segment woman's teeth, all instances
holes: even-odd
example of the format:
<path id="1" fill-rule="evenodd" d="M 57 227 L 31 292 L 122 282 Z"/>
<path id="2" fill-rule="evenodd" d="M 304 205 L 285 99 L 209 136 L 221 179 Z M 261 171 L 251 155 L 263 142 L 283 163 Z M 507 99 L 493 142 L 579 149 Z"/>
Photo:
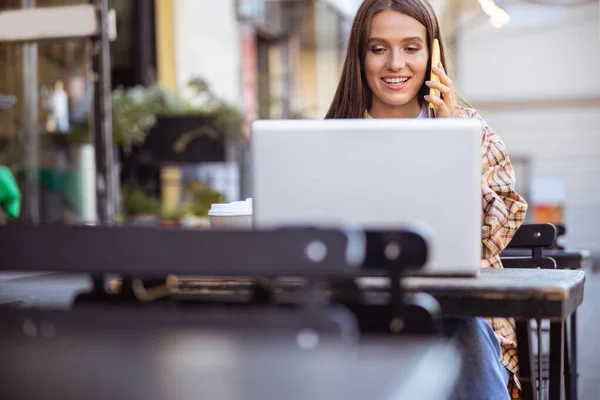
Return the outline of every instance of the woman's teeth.
<path id="1" fill-rule="evenodd" d="M 410 78 L 383 78 L 384 82 L 388 83 L 389 84 L 400 84 L 405 82 Z"/>

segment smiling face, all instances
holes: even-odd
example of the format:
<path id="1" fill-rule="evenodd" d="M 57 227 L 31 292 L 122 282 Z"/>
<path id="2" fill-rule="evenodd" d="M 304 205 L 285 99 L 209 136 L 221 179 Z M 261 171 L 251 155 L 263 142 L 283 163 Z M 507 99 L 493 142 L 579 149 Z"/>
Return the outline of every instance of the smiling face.
<path id="1" fill-rule="evenodd" d="M 415 19 L 397 11 L 387 10 L 378 13 L 373 17 L 364 62 L 364 72 L 367 83 L 372 92 L 371 106 L 368 113 L 374 118 L 403 118 L 418 117 L 421 107 L 419 103 L 418 94 L 425 80 L 428 66 L 429 56 L 426 27 Z"/>

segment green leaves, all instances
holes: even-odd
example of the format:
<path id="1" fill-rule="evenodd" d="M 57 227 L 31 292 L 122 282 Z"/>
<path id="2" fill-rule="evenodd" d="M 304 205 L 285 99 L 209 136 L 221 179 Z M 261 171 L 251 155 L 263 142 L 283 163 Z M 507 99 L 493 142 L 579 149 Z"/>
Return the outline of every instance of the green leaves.
<path id="1" fill-rule="evenodd" d="M 125 152 L 130 152 L 132 146 L 143 142 L 149 130 L 153 127 L 156 122 L 156 113 L 158 109 L 156 95 L 150 89 L 139 86 L 129 89 L 117 88 L 112 92 L 113 141 L 122 147 Z"/>
<path id="2" fill-rule="evenodd" d="M 18 187 L 11 170 L 4 166 L 0 166 L 0 208 L 3 209 L 10 218 L 18 218 L 20 213 L 21 194 Z"/>
<path id="3" fill-rule="evenodd" d="M 202 79 L 198 78 L 190 80 L 189 87 L 192 92 L 192 98 L 187 99 L 156 83 L 148 87 L 138 86 L 130 88 L 118 87 L 112 91 L 112 109 L 113 143 L 129 153 L 134 145 L 142 144 L 149 131 L 155 124 L 158 116 L 181 115 L 194 115 L 212 117 L 217 130 L 216 134 L 223 142 L 243 140 L 243 125 L 244 117 L 238 108 L 219 99 Z M 74 125 L 69 135 L 69 141 L 74 144 L 91 142 L 89 123 Z"/>

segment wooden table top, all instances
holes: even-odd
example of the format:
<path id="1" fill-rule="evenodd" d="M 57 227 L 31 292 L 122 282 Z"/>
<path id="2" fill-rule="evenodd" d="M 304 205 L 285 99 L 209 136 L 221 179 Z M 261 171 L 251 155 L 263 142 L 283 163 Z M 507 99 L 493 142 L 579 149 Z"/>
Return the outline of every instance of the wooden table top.
<path id="1" fill-rule="evenodd" d="M 475 277 L 438 277 L 428 276 L 403 278 L 402 285 L 408 292 L 422 292 L 432 295 L 441 304 L 443 313 L 452 316 L 484 316 L 530 318 L 563 318 L 573 313 L 583 303 L 585 272 L 578 270 L 503 269 L 484 269 Z M 229 296 L 247 292 L 249 288 L 249 278 L 230 279 L 222 278 L 183 278 L 181 293 L 190 294 Z M 389 288 L 389 279 L 384 277 L 364 277 L 356 279 L 358 286 L 369 296 L 374 299 Z M 302 279 L 285 279 L 279 283 L 282 292 L 288 293 L 298 290 L 302 285 Z"/>
<path id="2" fill-rule="evenodd" d="M 505 269 L 484 269 L 475 277 L 408 277 L 403 280 L 403 286 L 410 292 L 424 292 L 432 295 L 440 302 L 444 313 L 465 316 L 505 316 L 531 318 L 552 318 L 568 316 L 583 302 L 583 295 L 585 272 L 578 270 Z M 376 291 L 383 286 L 388 286 L 386 278 L 360 278 L 359 284 L 363 289 Z"/>

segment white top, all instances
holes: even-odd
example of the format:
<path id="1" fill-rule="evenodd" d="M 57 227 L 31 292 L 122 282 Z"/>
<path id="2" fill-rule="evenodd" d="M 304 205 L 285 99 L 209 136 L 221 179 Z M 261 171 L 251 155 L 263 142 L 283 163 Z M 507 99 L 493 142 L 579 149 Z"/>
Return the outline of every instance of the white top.
<path id="1" fill-rule="evenodd" d="M 428 104 L 423 104 L 420 114 L 415 118 L 428 118 L 427 105 Z M 370 115 L 367 111 L 367 115 L 368 119 L 375 119 Z"/>

